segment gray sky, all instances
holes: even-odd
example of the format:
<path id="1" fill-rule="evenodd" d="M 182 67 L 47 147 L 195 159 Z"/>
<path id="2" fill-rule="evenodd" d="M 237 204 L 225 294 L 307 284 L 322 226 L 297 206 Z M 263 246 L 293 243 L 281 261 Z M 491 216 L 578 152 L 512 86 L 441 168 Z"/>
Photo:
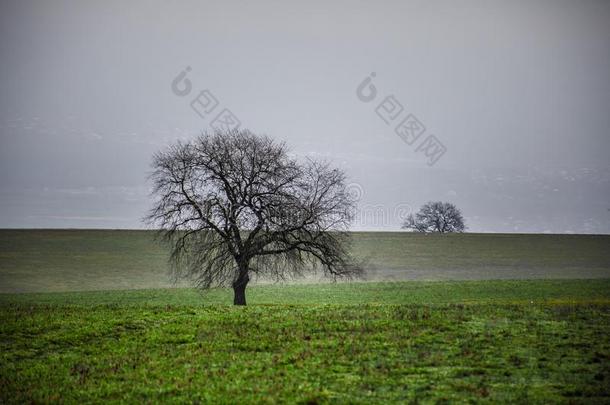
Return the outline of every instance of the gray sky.
<path id="1" fill-rule="evenodd" d="M 360 214 L 353 229 L 398 230 L 401 215 L 429 200 L 448 200 L 462 208 L 471 232 L 551 232 L 610 233 L 610 1 L 342 1 L 180 2 L 158 1 L 1 1 L 0 15 L 0 227 L 138 228 L 150 204 L 146 179 L 152 153 L 172 141 L 207 131 L 214 114 L 228 107 L 248 129 L 286 141 L 297 155 L 325 157 L 346 170 L 361 195 Z M 406 144 L 393 129 L 406 114 L 414 114 L 427 130 L 413 145 Z M 190 107 L 191 101 L 205 88 L 220 102 L 213 115 L 202 118 Z M 443 143 L 447 151 L 432 167 L 418 146 L 430 133 Z M 375 109 L 390 94 L 405 108 L 396 121 L 385 124 Z M 172 93 L 171 81 L 189 65 L 192 93 L 182 97 Z M 367 104 L 356 96 L 356 88 L 373 71 L 377 97 Z"/>

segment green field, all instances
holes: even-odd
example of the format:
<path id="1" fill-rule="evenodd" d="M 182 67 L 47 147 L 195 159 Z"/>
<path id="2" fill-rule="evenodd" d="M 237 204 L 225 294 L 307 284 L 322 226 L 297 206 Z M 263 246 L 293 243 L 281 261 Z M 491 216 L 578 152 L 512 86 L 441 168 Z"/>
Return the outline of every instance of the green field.
<path id="1" fill-rule="evenodd" d="M 568 235 L 467 234 L 455 235 L 427 235 L 404 233 L 354 233 L 353 253 L 365 262 L 369 280 L 465 280 L 490 279 L 575 278 L 610 278 L 610 236 Z M 57 230 L 0 230 L 0 292 L 73 291 L 172 287 L 167 276 L 167 255 L 165 248 L 154 241 L 154 235 L 151 231 Z M 320 277 L 312 276 L 307 282 L 321 282 Z"/>
<path id="2" fill-rule="evenodd" d="M 203 294 L 188 288 L 167 288 L 165 254 L 146 231 L 0 231 L 0 349 L 0 403 L 166 402 L 183 403 L 393 403 L 415 402 L 610 403 L 610 278 L 607 254 L 609 237 L 533 235 L 460 235 L 440 238 L 396 233 L 356 233 L 356 253 L 367 260 L 373 279 L 415 279 L 411 281 L 273 285 L 258 285 L 247 288 L 249 307 L 232 307 L 230 289 L 214 289 Z M 426 278 L 440 280 L 453 278 L 461 281 L 420 281 Z"/>
<path id="3" fill-rule="evenodd" d="M 543 280 L 515 281 L 406 282 L 275 286 L 258 286 L 249 289 L 250 307 L 230 307 L 230 291 L 216 290 L 203 296 L 190 289 L 0 295 L 0 403 L 42 402 L 101 402 L 112 401 L 143 402 L 216 403 L 291 402 L 314 403 L 334 402 L 475 401 L 537 403 L 560 402 L 610 402 L 610 280 Z"/>

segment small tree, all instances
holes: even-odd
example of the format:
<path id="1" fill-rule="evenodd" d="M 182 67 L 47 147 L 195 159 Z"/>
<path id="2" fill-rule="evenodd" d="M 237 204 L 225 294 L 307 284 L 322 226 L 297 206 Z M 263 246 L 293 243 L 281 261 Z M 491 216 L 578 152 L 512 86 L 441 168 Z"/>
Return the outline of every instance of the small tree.
<path id="1" fill-rule="evenodd" d="M 355 202 L 346 189 L 344 172 L 312 159 L 300 162 L 289 156 L 287 147 L 265 136 L 258 136 L 246 130 L 240 130 L 203 135 L 191 141 L 177 143 L 154 156 L 152 178 L 156 200 L 148 218 L 149 223 L 160 228 L 161 234 L 170 245 L 172 269 L 175 277 L 191 279 L 200 288 L 231 285 L 234 289 L 234 305 L 246 305 L 245 290 L 252 273 L 280 279 L 301 274 L 320 265 L 326 274 L 335 277 L 347 277 L 359 274 L 362 269 L 353 263 L 348 253 L 348 227 L 354 216 Z"/>
<path id="2" fill-rule="evenodd" d="M 459 209 L 454 204 L 444 202 L 429 202 L 423 205 L 415 215 L 411 214 L 408 216 L 402 227 L 404 229 L 409 229 L 416 232 L 428 233 L 433 232 L 444 233 L 463 232 L 465 229 L 464 219 Z"/>

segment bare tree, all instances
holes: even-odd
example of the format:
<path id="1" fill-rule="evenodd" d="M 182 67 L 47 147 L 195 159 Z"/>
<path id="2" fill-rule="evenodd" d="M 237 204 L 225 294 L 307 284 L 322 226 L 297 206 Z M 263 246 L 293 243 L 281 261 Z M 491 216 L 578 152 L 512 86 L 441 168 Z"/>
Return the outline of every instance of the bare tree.
<path id="1" fill-rule="evenodd" d="M 349 242 L 348 227 L 354 216 L 355 202 L 346 189 L 344 173 L 326 163 L 310 160 L 300 162 L 290 156 L 284 143 L 278 143 L 268 137 L 256 135 L 246 130 L 240 130 L 203 135 L 192 141 L 177 143 L 154 156 L 152 178 L 155 203 L 147 219 L 150 224 L 159 228 L 164 240 L 170 243 L 172 270 L 175 277 L 191 279 L 200 288 L 231 285 L 234 289 L 234 305 L 246 305 L 245 290 L 252 274 L 280 279 L 302 275 L 304 271 L 322 267 L 325 274 L 334 277 L 347 277 L 361 274 L 362 269 L 352 261 L 348 252 Z"/>
<path id="2" fill-rule="evenodd" d="M 445 233 L 462 232 L 466 229 L 463 217 L 459 209 L 454 204 L 438 202 L 429 202 L 423 205 L 415 215 L 410 214 L 407 218 L 402 227 L 404 229 L 410 229 L 416 232 L 426 233 L 431 232 Z"/>

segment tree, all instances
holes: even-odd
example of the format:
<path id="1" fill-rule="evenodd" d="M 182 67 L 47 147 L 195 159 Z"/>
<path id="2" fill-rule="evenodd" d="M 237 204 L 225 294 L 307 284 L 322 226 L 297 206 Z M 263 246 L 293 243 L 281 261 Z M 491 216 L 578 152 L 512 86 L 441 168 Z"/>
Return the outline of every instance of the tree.
<path id="1" fill-rule="evenodd" d="M 353 219 L 356 202 L 346 189 L 346 178 L 344 173 L 326 163 L 313 160 L 298 161 L 289 155 L 287 147 L 265 136 L 257 136 L 246 129 L 202 135 L 191 141 L 179 142 L 154 155 L 152 173 L 154 205 L 147 219 L 150 224 L 158 227 L 164 240 L 170 244 L 172 271 L 175 278 L 187 278 L 203 289 L 218 286 L 233 286 L 235 305 L 246 305 L 245 290 L 252 274 L 280 279 L 301 275 L 305 271 L 321 267 L 326 275 L 334 277 L 347 277 L 359 275 L 363 270 L 350 258 L 348 227 Z"/>
<path id="2" fill-rule="evenodd" d="M 411 214 L 408 216 L 402 227 L 404 229 L 410 229 L 416 232 L 426 233 L 431 232 L 445 233 L 462 232 L 466 229 L 463 217 L 459 209 L 452 203 L 440 202 L 429 202 L 423 205 L 415 215 Z"/>

